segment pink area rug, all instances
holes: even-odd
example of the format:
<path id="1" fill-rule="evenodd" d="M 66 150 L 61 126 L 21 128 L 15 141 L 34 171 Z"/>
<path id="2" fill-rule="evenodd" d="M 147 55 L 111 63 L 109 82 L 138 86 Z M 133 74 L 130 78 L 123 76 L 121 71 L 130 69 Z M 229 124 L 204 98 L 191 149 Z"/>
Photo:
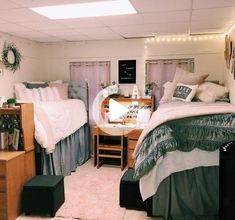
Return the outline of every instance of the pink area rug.
<path id="1" fill-rule="evenodd" d="M 103 166 L 99 169 L 93 166 L 92 162 L 90 159 L 88 162 L 80 167 L 78 167 L 76 172 L 72 173 L 72 175 L 65 177 L 65 202 L 57 212 L 56 217 L 70 218 L 86 220 L 122 220 L 125 214 L 125 208 L 121 208 L 119 205 L 119 185 L 121 177 L 123 173 L 120 168 L 112 167 L 105 167 Z"/>

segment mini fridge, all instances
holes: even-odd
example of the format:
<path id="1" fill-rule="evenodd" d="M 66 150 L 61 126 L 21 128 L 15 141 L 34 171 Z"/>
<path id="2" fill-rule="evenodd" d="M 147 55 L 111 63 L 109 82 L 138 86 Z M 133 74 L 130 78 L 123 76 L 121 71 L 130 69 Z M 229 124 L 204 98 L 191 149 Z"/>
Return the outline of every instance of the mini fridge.
<path id="1" fill-rule="evenodd" d="M 220 146 L 220 157 L 219 176 L 219 219 L 222 220 L 235 220 L 235 141 L 233 141 L 224 144 Z"/>

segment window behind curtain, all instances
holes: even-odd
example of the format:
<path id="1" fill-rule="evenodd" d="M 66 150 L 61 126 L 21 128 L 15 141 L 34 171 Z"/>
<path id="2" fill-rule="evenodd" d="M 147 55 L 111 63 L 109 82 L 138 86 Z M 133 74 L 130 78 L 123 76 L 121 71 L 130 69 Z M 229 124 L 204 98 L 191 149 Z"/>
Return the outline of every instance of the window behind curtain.
<path id="1" fill-rule="evenodd" d="M 155 88 L 154 92 L 155 100 L 155 107 L 159 106 L 158 105 L 158 102 L 161 98 L 163 95 L 163 86 L 167 81 L 171 81 L 173 80 L 176 67 L 179 67 L 186 70 L 190 72 L 194 72 L 194 60 L 193 58 L 189 58 L 187 59 L 167 59 L 151 60 L 147 60 L 146 63 L 146 83 L 153 82 L 151 81 L 156 81 L 158 84 L 158 88 Z"/>
<path id="2" fill-rule="evenodd" d="M 88 82 L 89 102 L 89 123 L 91 124 L 95 124 L 92 114 L 92 105 L 93 101 L 97 94 L 101 89 L 100 83 L 109 84 L 110 84 L 110 61 L 96 61 L 94 62 L 71 62 L 70 65 L 70 78 L 73 82 L 74 81 L 84 80 Z"/>

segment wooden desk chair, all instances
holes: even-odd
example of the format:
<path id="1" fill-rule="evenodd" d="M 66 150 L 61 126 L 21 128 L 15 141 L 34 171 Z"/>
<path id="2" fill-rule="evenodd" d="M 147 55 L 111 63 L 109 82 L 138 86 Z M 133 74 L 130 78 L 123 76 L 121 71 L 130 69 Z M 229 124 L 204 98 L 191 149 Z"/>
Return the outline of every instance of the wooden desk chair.
<path id="1" fill-rule="evenodd" d="M 124 144 L 124 140 L 123 129 L 117 128 L 106 128 L 102 129 L 98 127 L 97 130 L 97 168 L 101 167 L 105 159 L 119 159 L 120 161 L 121 170 L 125 169 L 126 161 L 125 156 L 126 154 Z"/>

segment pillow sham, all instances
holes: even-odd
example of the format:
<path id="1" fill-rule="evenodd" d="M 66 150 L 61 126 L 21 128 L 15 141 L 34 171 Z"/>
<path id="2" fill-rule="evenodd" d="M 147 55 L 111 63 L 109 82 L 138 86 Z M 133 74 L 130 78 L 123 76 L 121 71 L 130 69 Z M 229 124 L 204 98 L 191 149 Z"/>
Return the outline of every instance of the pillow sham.
<path id="1" fill-rule="evenodd" d="M 159 102 L 160 103 L 168 102 L 170 101 L 172 97 L 172 93 L 174 93 L 171 91 L 174 91 L 174 86 L 173 82 L 166 82 L 163 86 L 164 90 L 163 95 Z"/>
<path id="2" fill-rule="evenodd" d="M 68 99 L 68 83 L 49 83 L 49 87 L 53 87 L 57 89 L 59 93 L 61 99 L 66 100 L 64 99 Z"/>
<path id="3" fill-rule="evenodd" d="M 189 85 L 194 85 L 203 83 L 205 79 L 210 75 L 208 74 L 192 73 L 178 67 L 176 67 L 176 70 L 175 75 L 173 81 L 173 83 L 177 84 L 178 82 L 183 83 Z"/>
<path id="4" fill-rule="evenodd" d="M 192 100 L 196 93 L 198 86 L 199 85 L 189 85 L 181 83 L 177 83 L 172 99 L 173 100 L 178 100 L 182 101 L 189 102 Z"/>
<path id="5" fill-rule="evenodd" d="M 38 91 L 40 96 L 40 100 L 43 101 L 57 101 L 61 100 L 59 93 L 57 89 L 53 87 L 54 88 L 48 87 L 44 88 L 38 88 Z"/>
<path id="6" fill-rule="evenodd" d="M 30 82 L 24 82 L 24 83 L 26 87 L 26 88 L 30 89 L 37 88 L 44 88 L 49 86 L 48 83 L 44 82 L 35 82 L 37 83 L 33 82 L 32 83 Z"/>
<path id="7" fill-rule="evenodd" d="M 16 99 L 23 101 L 29 102 L 28 101 L 34 102 L 35 101 L 40 101 L 40 97 L 39 93 L 37 89 L 32 89 L 23 88 L 19 89 L 15 91 L 16 97 Z"/>
<path id="8" fill-rule="evenodd" d="M 226 87 L 219 85 L 216 84 L 211 82 L 204 82 L 199 86 L 195 96 L 197 98 L 204 102 L 214 102 L 219 99 L 224 97 L 228 97 L 229 89 Z"/>
<path id="9" fill-rule="evenodd" d="M 173 84 L 169 84 L 167 81 L 168 84 L 164 85 L 165 89 L 164 90 L 164 94 L 161 100 L 160 99 L 160 103 L 165 102 L 171 101 L 176 87 L 177 83 L 181 83 L 189 85 L 198 85 L 202 83 L 209 75 L 209 74 L 192 73 L 178 67 L 176 67 L 176 70 L 173 81 L 171 83 Z"/>
<path id="10" fill-rule="evenodd" d="M 51 81 L 48 83 L 63 83 L 63 80 L 53 80 L 55 81 Z"/>

